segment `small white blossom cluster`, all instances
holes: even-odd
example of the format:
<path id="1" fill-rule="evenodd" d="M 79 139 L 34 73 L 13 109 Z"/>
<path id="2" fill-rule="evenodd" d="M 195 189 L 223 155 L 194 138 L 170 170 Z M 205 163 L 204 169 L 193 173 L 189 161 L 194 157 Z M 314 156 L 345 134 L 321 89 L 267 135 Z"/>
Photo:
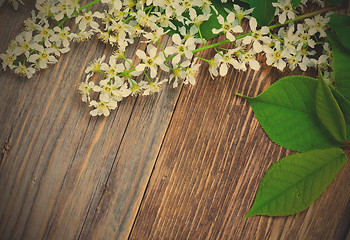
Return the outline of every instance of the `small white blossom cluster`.
<path id="1" fill-rule="evenodd" d="M 108 10 L 102 13 L 98 12 L 95 13 L 102 23 L 102 29 L 97 30 L 99 38 L 104 42 L 118 47 L 123 52 L 128 45 L 133 43 L 135 38 L 143 36 L 150 42 L 156 43 L 165 32 L 164 28 L 180 31 L 183 36 L 185 37 L 198 35 L 198 26 L 204 21 L 208 20 L 211 15 L 210 13 L 211 9 L 215 9 L 209 0 L 156 0 L 138 1 L 128 0 L 124 1 L 116 0 L 103 0 L 100 2 L 108 4 Z M 183 27 L 180 29 L 174 25 L 173 20 L 176 19 Z M 185 26 L 190 26 L 187 33 Z M 187 13 L 188 17 L 182 16 Z"/>
<path id="2" fill-rule="evenodd" d="M 159 92 L 161 85 L 167 82 L 177 87 L 180 82 L 194 84 L 196 73 L 201 65 L 198 61 L 203 61 L 209 64 L 210 77 L 226 76 L 230 65 L 241 72 L 248 69 L 259 70 L 260 64 L 257 60 L 257 54 L 265 56 L 266 64 L 283 71 L 287 66 L 292 70 L 298 67 L 305 72 L 308 67 L 320 67 L 326 79 L 330 80 L 331 74 L 332 57 L 329 44 L 324 43 L 326 26 L 330 17 L 318 15 L 301 21 L 293 21 L 297 16 L 297 12 L 306 6 L 308 0 L 302 0 L 298 9 L 292 5 L 291 0 L 279 0 L 274 3 L 276 20 L 280 23 L 279 27 L 258 26 L 257 20 L 251 15 L 254 9 L 244 9 L 233 3 L 232 10 L 226 9 L 226 16 L 218 15 L 218 22 L 220 27 L 212 29 L 213 34 L 223 33 L 227 40 L 222 43 L 231 43 L 232 49 L 223 48 L 218 45 L 208 45 L 202 35 L 200 25 L 209 19 L 212 13 L 219 14 L 209 0 L 95 0 L 80 8 L 77 0 L 37 0 L 36 7 L 39 12 L 25 21 L 25 30 L 14 39 L 5 53 L 1 55 L 3 70 L 8 67 L 16 72 L 29 78 L 38 70 L 46 68 L 50 64 L 56 63 L 59 55 L 69 51 L 70 42 L 85 40 L 96 34 L 101 41 L 112 45 L 115 50 L 107 62 L 104 56 L 93 61 L 85 71 L 87 75 L 85 79 L 79 86 L 83 102 L 94 108 L 89 112 L 93 116 L 102 115 L 107 116 L 117 107 L 118 103 L 128 96 L 147 95 Z M 131 56 L 124 56 L 127 47 L 135 42 L 135 38 L 140 38 L 147 46 L 145 50 L 137 49 L 136 54 L 136 63 L 132 63 Z M 213 59 L 203 59 L 195 53 L 212 47 L 217 51 Z M 76 32 L 71 32 L 69 28 L 63 25 L 67 19 L 73 17 L 78 26 Z M 164 34 L 172 33 L 172 46 L 162 46 L 160 40 Z M 105 4 L 105 10 L 92 12 L 89 7 L 98 2 Z M 322 55 L 316 53 L 316 45 L 323 45 Z M 168 72 L 166 79 L 160 79 L 160 71 Z M 55 26 L 49 21 L 53 19 L 60 23 Z M 243 25 L 248 26 L 248 30 L 244 31 Z M 205 46 L 197 49 L 199 43 Z M 99 83 L 95 80 L 100 77 Z M 322 4 L 320 0 L 315 1 Z"/>
<path id="3" fill-rule="evenodd" d="M 196 43 L 203 42 L 199 37 L 199 27 L 202 22 L 209 19 L 212 6 L 210 1 L 194 0 L 172 1 L 162 0 L 144 1 L 101 1 L 108 4 L 108 9 L 102 13 L 96 11 L 95 16 L 101 20 L 101 29 L 96 29 L 99 39 L 118 48 L 110 58 L 108 64 L 104 62 L 105 57 L 93 61 L 86 70 L 87 76 L 86 80 L 80 84 L 79 88 L 82 94 L 82 100 L 95 108 L 90 112 L 92 116 L 101 115 L 109 116 L 111 110 L 115 109 L 119 101 L 130 95 L 149 95 L 159 91 L 161 84 L 168 82 L 177 87 L 179 82 L 195 84 L 195 75 L 201 64 L 192 62 Z M 141 62 L 136 66 L 123 55 L 127 46 L 133 43 L 136 37 L 141 37 L 144 43 L 149 43 L 145 51 L 137 50 L 136 55 Z M 167 33 L 163 28 L 175 29 L 179 32 L 172 36 L 173 45 L 163 48 L 160 42 L 161 37 Z M 91 79 L 97 71 L 104 77 L 97 85 Z M 160 80 L 158 76 L 159 70 L 170 72 L 169 78 Z M 178 28 L 173 24 L 173 19 L 189 27 L 182 26 Z M 138 82 L 136 77 L 145 73 L 146 81 L 142 80 Z M 97 95 L 98 99 L 92 101 L 91 95 Z M 195 7 L 201 11 L 196 11 Z M 187 12 L 187 17 L 183 16 Z"/>
<path id="4" fill-rule="evenodd" d="M 226 19 L 220 16 L 218 19 L 221 25 L 221 29 L 213 29 L 213 33 L 224 33 L 227 39 L 234 43 L 235 47 L 232 49 L 218 50 L 214 58 L 209 61 L 209 72 L 212 77 L 223 76 L 227 74 L 229 66 L 233 66 L 235 69 L 245 71 L 249 65 L 254 71 L 259 69 L 260 65 L 256 58 L 256 54 L 265 55 L 266 59 L 266 64 L 277 68 L 282 71 L 288 66 L 292 71 L 298 66 L 301 70 L 306 71 L 308 67 L 319 67 L 321 64 L 326 76 L 329 76 L 330 58 L 331 60 L 329 45 L 324 45 L 324 54 L 317 57 L 315 47 L 318 41 L 322 41 L 326 36 L 326 26 L 329 21 L 329 17 L 318 15 L 309 19 L 305 19 L 303 23 L 295 24 L 291 23 L 284 27 L 279 28 L 278 31 L 270 31 L 269 27 L 264 26 L 259 29 L 255 18 L 250 16 L 244 16 L 249 22 L 250 30 L 248 34 L 242 34 L 237 37 L 235 34 L 243 32 L 240 21 L 236 16 L 238 12 L 229 12 Z M 290 18 L 295 18 L 294 9 L 291 4 L 291 0 L 280 0 L 272 5 L 278 7 L 277 12 L 283 9 L 283 13 L 279 13 L 279 22 L 284 23 L 287 15 Z"/>
<path id="5" fill-rule="evenodd" d="M 85 71 L 87 74 L 86 80 L 80 84 L 79 89 L 82 94 L 82 101 L 90 103 L 88 105 L 95 108 L 89 112 L 92 116 L 101 115 L 109 116 L 111 110 L 117 108 L 117 103 L 129 95 L 136 96 L 140 94 L 144 95 L 148 95 L 159 92 L 161 84 L 165 82 L 173 82 L 173 86 L 177 87 L 179 81 L 183 80 L 186 85 L 188 83 L 195 84 L 195 75 L 199 68 L 200 64 L 194 63 L 190 64 L 193 53 L 188 49 L 194 49 L 195 45 L 193 38 L 189 38 L 184 42 L 182 42 L 179 35 L 175 34 L 172 39 L 180 45 L 176 46 L 170 46 L 164 49 L 163 53 L 159 53 L 157 48 L 154 45 L 148 44 L 146 52 L 139 49 L 136 52 L 137 57 L 142 61 L 136 67 L 131 63 L 132 59 L 127 59 L 124 55 L 117 52 L 110 56 L 108 63 L 104 62 L 105 56 L 95 60 L 89 65 Z M 167 72 L 172 71 L 168 79 L 164 79 L 160 80 L 158 76 L 159 69 Z M 97 86 L 91 79 L 95 73 L 100 73 L 103 77 Z M 145 74 L 147 81 L 142 80 L 137 83 L 137 77 L 143 73 Z M 171 56 L 171 66 L 165 63 L 168 56 Z M 99 100 L 91 100 L 91 95 L 97 95 Z M 182 53 L 186 54 L 184 56 L 178 55 Z M 125 62 L 117 61 L 121 59 Z"/>
<path id="6" fill-rule="evenodd" d="M 50 20 L 54 19 L 58 21 L 62 20 L 66 17 L 71 17 L 74 12 L 79 6 L 76 0 L 62 0 L 56 1 L 40 0 L 36 2 L 37 14 L 33 10 L 30 18 L 26 19 L 24 23 L 24 30 L 13 40 L 12 40 L 5 53 L 0 54 L 0 58 L 2 59 L 2 66 L 5 71 L 7 67 L 14 70 L 17 74 L 31 78 L 36 71 L 47 68 L 49 64 L 53 64 L 57 62 L 57 59 L 61 54 L 69 51 L 70 40 L 74 37 L 70 31 L 70 27 L 58 26 L 51 27 Z"/>

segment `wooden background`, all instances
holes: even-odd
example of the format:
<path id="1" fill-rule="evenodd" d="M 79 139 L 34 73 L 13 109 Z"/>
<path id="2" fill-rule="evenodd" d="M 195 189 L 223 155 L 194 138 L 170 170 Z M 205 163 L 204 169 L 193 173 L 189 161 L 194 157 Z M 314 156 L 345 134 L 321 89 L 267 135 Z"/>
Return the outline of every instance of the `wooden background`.
<path id="1" fill-rule="evenodd" d="M 235 239 L 350 239 L 350 165 L 349 160 L 326 191 L 308 210 L 292 216 L 275 218 L 262 216 L 243 219 L 253 202 L 259 182 L 270 165 L 291 152 L 272 143 L 259 125 L 248 103 L 234 94 L 238 92 L 251 96 L 259 94 L 278 78 L 291 74 L 288 70 L 282 73 L 265 65 L 258 71 L 237 72 L 231 69 L 225 78 L 209 79 L 207 65 L 203 64 L 194 87 L 186 85 L 174 89 L 166 84 L 160 93 L 149 97 L 128 98 L 108 117 L 89 117 L 89 107 L 79 100 L 78 83 L 84 79 L 84 70 L 91 60 L 113 51 L 93 37 L 90 41 L 72 44 L 70 52 L 62 56 L 57 64 L 27 80 L 9 71 L 1 71 L 0 106 L 0 239 Z M 7 5 L 0 9 L 0 52 L 4 52 L 11 40 L 19 33 L 25 18 L 29 17 L 34 5 L 34 0 L 28 0 L 17 12 Z M 216 52 L 207 51 L 201 56 L 212 57 Z M 137 48 L 132 48 L 125 55 L 133 56 Z M 144 49 L 146 45 L 136 45 Z"/>

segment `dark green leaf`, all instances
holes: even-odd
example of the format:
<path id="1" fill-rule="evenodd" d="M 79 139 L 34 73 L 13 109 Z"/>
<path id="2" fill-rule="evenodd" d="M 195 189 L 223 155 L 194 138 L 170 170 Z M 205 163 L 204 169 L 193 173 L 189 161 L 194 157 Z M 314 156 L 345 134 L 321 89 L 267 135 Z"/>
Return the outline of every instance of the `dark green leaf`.
<path id="1" fill-rule="evenodd" d="M 328 3 L 333 6 L 337 6 L 346 2 L 346 0 L 327 0 Z"/>
<path id="2" fill-rule="evenodd" d="M 207 40 L 211 39 L 219 35 L 220 34 L 213 34 L 212 31 L 213 28 L 219 29 L 221 28 L 221 24 L 219 24 L 218 19 L 218 15 L 221 15 L 226 19 L 228 13 L 224 10 L 227 9 L 231 11 L 234 11 L 233 2 L 229 0 L 225 3 L 222 3 L 221 0 L 212 0 L 211 2 L 218 12 L 218 14 L 212 9 L 211 10 L 211 14 L 212 14 L 208 20 L 203 22 L 200 27 L 201 33 L 202 33 L 202 37 Z M 185 25 L 180 22 L 176 20 L 172 20 L 173 24 L 177 27 L 177 31 L 170 28 L 163 29 L 169 31 L 168 34 L 172 35 L 176 33 L 179 33 L 179 28 L 184 26 L 188 31 L 190 29 L 192 25 Z M 246 8 L 250 6 L 246 3 L 241 1 L 234 1 L 234 3 L 244 8 Z M 197 13 L 201 13 L 198 8 L 194 8 L 197 9 Z M 189 17 L 188 13 L 183 14 L 187 17 Z M 199 37 L 199 34 L 198 36 L 195 37 Z"/>
<path id="3" fill-rule="evenodd" d="M 202 34 L 203 38 L 204 38 L 208 40 L 217 36 L 219 34 L 216 34 L 212 33 L 212 29 L 217 28 L 215 29 L 219 29 L 221 28 L 221 24 L 219 24 L 218 19 L 217 20 L 218 16 L 212 9 L 211 13 L 212 13 L 208 21 L 204 22 L 203 23 L 200 27 Z M 228 15 L 226 11 L 224 10 L 225 8 L 230 10 L 233 11 L 233 6 L 232 2 L 228 1 L 227 3 L 222 3 L 221 0 L 212 0 L 211 2 L 215 7 L 219 14 L 220 15 L 222 15 L 226 20 L 227 15 Z"/>
<path id="4" fill-rule="evenodd" d="M 318 117 L 323 124 L 328 130 L 329 132 L 337 142 L 345 144 L 346 137 L 346 133 L 345 120 L 342 112 L 337 102 L 333 96 L 327 84 L 320 73 L 318 84 L 317 85 L 315 97 L 316 111 Z"/>
<path id="5" fill-rule="evenodd" d="M 350 70 L 349 66 L 350 60 L 350 50 L 349 50 L 343 46 L 342 45 L 339 41 L 336 35 L 330 32 L 327 32 L 327 35 L 331 44 L 332 48 L 333 56 L 333 67 L 335 75 L 335 81 L 337 88 L 337 89 L 346 99 L 350 101 Z"/>
<path id="6" fill-rule="evenodd" d="M 329 26 L 336 31 L 340 41 L 342 44 L 344 46 L 349 49 L 350 49 L 350 16 L 347 15 L 333 14 L 330 17 L 330 19 Z"/>
<path id="7" fill-rule="evenodd" d="M 212 9 L 211 10 L 211 14 L 210 18 L 206 21 L 203 22 L 200 26 L 201 33 L 203 38 L 207 40 L 211 39 L 219 35 L 220 34 L 213 34 L 212 29 L 217 28 L 215 29 L 219 29 L 221 28 L 221 24 L 219 24 L 218 19 L 218 15 L 221 15 L 226 19 L 226 18 L 228 14 L 225 10 L 226 9 L 234 12 L 234 4 L 238 5 L 244 9 L 250 8 L 249 7 L 249 1 L 247 0 L 243 1 L 235 0 L 236 1 L 229 0 L 225 3 L 222 3 L 221 0 L 212 0 L 211 3 L 216 9 L 218 13 L 218 14 Z M 169 28 L 164 28 L 165 31 L 168 31 L 168 35 L 172 35 L 176 33 L 179 33 L 179 29 L 184 26 L 187 30 L 187 31 L 193 26 L 191 25 L 184 24 L 176 20 L 172 20 L 172 22 L 177 28 L 176 30 Z M 200 9 L 195 7 L 197 14 L 201 14 L 202 12 Z M 184 13 L 185 18 L 186 17 L 190 17 L 188 13 Z M 199 34 L 197 34 L 196 37 L 199 37 Z"/>
<path id="8" fill-rule="evenodd" d="M 330 88 L 332 92 L 334 97 L 338 103 L 339 106 L 343 114 L 345 120 L 346 126 L 346 132 L 347 140 L 350 141 L 350 101 L 349 101 L 340 93 L 334 87 L 330 86 Z"/>
<path id="9" fill-rule="evenodd" d="M 329 148 L 331 149 L 313 150 L 303 153 L 298 153 L 285 157 L 270 167 L 262 179 L 258 189 L 254 203 L 246 218 L 257 215 L 284 216 L 301 212 L 311 205 L 322 193 L 333 180 L 337 174 L 344 165 L 346 161 L 346 156 L 340 148 Z"/>
<path id="10" fill-rule="evenodd" d="M 274 17 L 275 9 L 272 5 L 272 3 L 278 1 L 276 0 L 250 0 L 250 7 L 255 9 L 254 10 L 252 13 L 253 17 L 255 17 L 257 21 L 260 26 L 268 26 L 272 21 Z"/>
<path id="11" fill-rule="evenodd" d="M 301 1 L 302 0 L 292 0 L 291 2 L 294 8 L 298 6 L 299 6 L 299 5 Z"/>
<path id="12" fill-rule="evenodd" d="M 316 113 L 314 97 L 318 80 L 309 77 L 299 76 L 291 76 L 282 79 L 269 87 L 268 89 L 258 96 L 253 98 L 249 97 L 245 97 L 250 104 L 259 122 L 267 134 L 273 142 L 284 147 L 295 151 L 304 152 L 313 149 L 318 149 L 330 147 L 342 146 L 343 145 L 335 141 L 318 118 Z"/>

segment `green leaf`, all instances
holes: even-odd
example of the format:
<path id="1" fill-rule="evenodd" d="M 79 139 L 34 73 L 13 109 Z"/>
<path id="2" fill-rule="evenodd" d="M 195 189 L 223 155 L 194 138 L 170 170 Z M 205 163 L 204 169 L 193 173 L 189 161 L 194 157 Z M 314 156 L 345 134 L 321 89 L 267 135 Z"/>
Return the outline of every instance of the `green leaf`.
<path id="1" fill-rule="evenodd" d="M 346 126 L 346 132 L 347 140 L 350 141 L 350 101 L 349 101 L 340 93 L 335 88 L 330 85 L 330 88 L 334 97 L 338 103 L 339 106 L 343 114 L 345 120 Z"/>
<path id="2" fill-rule="evenodd" d="M 337 34 L 342 45 L 349 49 L 350 49 L 350 16 L 347 15 L 333 14 L 330 17 L 330 21 L 328 25 L 337 32 Z"/>
<path id="3" fill-rule="evenodd" d="M 346 2 L 346 0 L 327 0 L 328 3 L 333 6 L 337 6 Z"/>
<path id="4" fill-rule="evenodd" d="M 211 39 L 215 37 L 220 34 L 214 34 L 212 31 L 213 28 L 219 29 L 221 28 L 221 24 L 219 24 L 218 19 L 218 15 L 222 15 L 225 20 L 228 14 L 225 10 L 225 8 L 230 10 L 233 11 L 233 3 L 229 1 L 226 3 L 222 3 L 221 0 L 212 0 L 212 5 L 214 5 L 219 14 L 216 14 L 215 11 L 211 10 L 212 15 L 210 17 L 207 21 L 203 22 L 200 27 L 203 38 L 207 40 Z"/>
<path id="5" fill-rule="evenodd" d="M 316 113 L 314 97 L 318 80 L 309 77 L 301 76 L 289 76 L 281 79 L 272 85 L 260 95 L 256 97 L 245 97 L 250 104 L 258 120 L 262 127 L 273 142 L 284 147 L 295 151 L 304 152 L 313 149 L 317 149 L 342 146 L 339 142 L 334 141 L 331 135 L 318 118 Z"/>
<path id="6" fill-rule="evenodd" d="M 228 13 L 224 10 L 227 9 L 234 12 L 233 1 L 228 0 L 226 3 L 222 3 L 221 0 L 212 0 L 211 3 L 214 6 L 218 12 L 218 14 L 212 9 L 211 10 L 211 14 L 210 18 L 206 21 L 203 22 L 200 26 L 201 33 L 203 38 L 207 40 L 211 39 L 219 35 L 220 34 L 216 34 L 212 33 L 212 29 L 217 28 L 215 29 L 219 29 L 221 28 L 221 24 L 219 24 L 218 19 L 218 15 L 221 15 L 226 19 Z M 179 33 L 179 29 L 184 26 L 187 30 L 187 31 L 193 26 L 191 25 L 184 24 L 176 20 L 172 20 L 172 22 L 177 28 L 177 30 L 176 30 L 169 28 L 164 28 L 165 31 L 168 31 L 168 35 L 172 35 L 176 33 Z M 234 3 L 244 8 L 246 8 L 250 6 L 246 3 L 242 1 L 234 1 Z M 197 14 L 203 13 L 202 12 L 202 11 L 195 7 Z M 189 17 L 189 13 L 184 13 L 184 16 Z M 196 35 L 197 38 L 200 35 Z"/>
<path id="7" fill-rule="evenodd" d="M 257 21 L 260 26 L 268 26 L 272 21 L 274 17 L 275 9 L 272 5 L 272 3 L 278 1 L 276 0 L 250 0 L 250 7 L 255 9 L 254 10 L 252 13 L 252 16 L 255 17 Z"/>
<path id="8" fill-rule="evenodd" d="M 253 206 L 245 218 L 257 215 L 284 216 L 301 212 L 311 205 L 322 193 L 333 180 L 337 174 L 344 165 L 346 161 L 346 156 L 340 148 L 329 148 L 331 149 L 313 150 L 303 153 L 297 153 L 286 157 L 280 160 L 269 168 L 260 183 Z"/>
<path id="9" fill-rule="evenodd" d="M 320 73 L 315 95 L 316 111 L 317 115 L 322 123 L 327 128 L 329 132 L 337 142 L 341 143 L 345 143 L 346 139 L 346 133 L 345 120 L 342 112 L 337 102 L 333 96 L 327 84 Z"/>
<path id="10" fill-rule="evenodd" d="M 343 46 L 342 45 L 339 41 L 336 35 L 330 32 L 327 32 L 327 35 L 331 44 L 332 48 L 333 56 L 333 67 L 335 75 L 335 82 L 338 90 L 346 99 L 350 101 L 350 70 L 349 66 L 350 58 L 350 50 L 349 50 Z"/>
<path id="11" fill-rule="evenodd" d="M 299 5 L 301 1 L 302 0 L 292 0 L 291 2 L 294 8 L 298 6 L 299 6 Z"/>

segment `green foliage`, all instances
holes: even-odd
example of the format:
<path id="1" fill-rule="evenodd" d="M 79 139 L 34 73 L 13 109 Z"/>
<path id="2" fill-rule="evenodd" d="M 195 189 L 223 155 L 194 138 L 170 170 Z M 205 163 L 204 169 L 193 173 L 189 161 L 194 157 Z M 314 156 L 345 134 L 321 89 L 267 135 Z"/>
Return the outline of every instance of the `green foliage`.
<path id="1" fill-rule="evenodd" d="M 343 114 L 345 120 L 346 126 L 346 133 L 347 139 L 349 142 L 350 138 L 350 101 L 347 100 L 341 93 L 331 86 L 329 86 L 331 90 L 333 95 L 337 102 Z"/>
<path id="2" fill-rule="evenodd" d="M 338 6 L 345 3 L 347 0 L 327 0 L 328 3 L 333 6 Z"/>
<path id="3" fill-rule="evenodd" d="M 303 153 L 297 153 L 286 157 L 280 160 L 269 168 L 260 183 L 253 206 L 245 218 L 256 215 L 283 216 L 293 214 L 304 210 L 312 204 L 322 193 L 333 180 L 337 174 L 346 162 L 346 156 L 340 148 L 328 148 L 330 149 L 313 150 Z"/>
<path id="4" fill-rule="evenodd" d="M 347 15 L 333 14 L 330 17 L 330 19 L 329 26 L 336 31 L 340 41 L 342 45 L 349 49 L 350 49 L 350 16 Z"/>
<path id="5" fill-rule="evenodd" d="M 337 142 L 344 144 L 346 139 L 345 120 L 342 112 L 337 102 L 333 96 L 329 88 L 323 78 L 321 74 L 316 88 L 315 100 L 316 108 L 316 112 L 318 117 L 323 124 L 328 130 L 329 132 Z"/>
<path id="6" fill-rule="evenodd" d="M 231 11 L 234 11 L 233 2 L 231 1 L 227 1 L 226 3 L 222 3 L 221 0 L 212 0 L 211 2 L 218 12 L 217 14 L 212 8 L 211 10 L 211 14 L 210 18 L 206 21 L 205 21 L 200 25 L 200 29 L 202 34 L 202 37 L 207 40 L 211 39 L 219 35 L 220 34 L 216 34 L 212 33 L 212 29 L 217 28 L 215 29 L 219 29 L 221 28 L 221 24 L 219 24 L 218 20 L 218 16 L 221 15 L 226 19 L 228 13 L 224 10 L 227 9 Z M 176 33 L 179 33 L 178 29 L 183 26 L 188 30 L 192 26 L 184 24 L 176 20 L 172 20 L 172 21 L 177 28 L 177 30 L 174 30 L 170 28 L 166 28 L 163 30 L 169 30 L 168 34 L 172 35 Z M 239 5 L 244 8 L 248 6 L 247 4 L 242 1 L 234 1 L 234 3 Z M 188 13 L 184 13 L 188 17 Z M 196 10 L 199 12 L 199 9 Z"/>
<path id="7" fill-rule="evenodd" d="M 225 8 L 233 11 L 233 6 L 232 2 L 228 1 L 227 3 L 221 3 L 221 0 L 212 0 L 211 2 L 215 7 L 218 12 L 218 14 L 216 14 L 214 10 L 211 10 L 212 15 L 210 17 L 208 21 L 204 22 L 203 23 L 200 27 L 202 34 L 203 38 L 207 40 L 211 39 L 217 36 L 219 34 L 216 34 L 212 33 L 212 29 L 217 28 L 215 29 L 219 29 L 221 28 L 221 24 L 219 24 L 218 19 L 218 15 L 222 15 L 226 20 L 228 13 L 224 10 Z"/>
<path id="8" fill-rule="evenodd" d="M 255 9 L 254 10 L 252 13 L 252 16 L 255 17 L 257 21 L 260 26 L 268 26 L 272 21 L 274 17 L 275 9 L 272 5 L 272 3 L 278 1 L 276 0 L 250 0 L 250 7 Z"/>
<path id="9" fill-rule="evenodd" d="M 317 116 L 315 105 L 315 94 L 318 80 L 309 77 L 299 76 L 290 76 L 282 79 L 272 85 L 265 91 L 257 97 L 245 97 L 248 101 L 261 125 L 271 140 L 277 144 L 295 151 L 304 152 L 313 149 L 317 149 L 333 147 L 345 145 L 334 140 Z"/>
<path id="10" fill-rule="evenodd" d="M 350 101 L 350 70 L 349 66 L 350 60 L 350 50 L 344 47 L 339 41 L 338 37 L 334 34 L 328 31 L 327 35 L 331 44 L 332 48 L 333 56 L 333 67 L 335 75 L 335 82 L 338 90 L 346 99 Z"/>
<path id="11" fill-rule="evenodd" d="M 294 7 L 300 6 L 299 5 L 301 1 L 302 0 L 292 0 L 291 2 L 293 6 Z"/>

